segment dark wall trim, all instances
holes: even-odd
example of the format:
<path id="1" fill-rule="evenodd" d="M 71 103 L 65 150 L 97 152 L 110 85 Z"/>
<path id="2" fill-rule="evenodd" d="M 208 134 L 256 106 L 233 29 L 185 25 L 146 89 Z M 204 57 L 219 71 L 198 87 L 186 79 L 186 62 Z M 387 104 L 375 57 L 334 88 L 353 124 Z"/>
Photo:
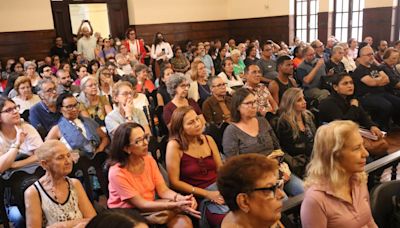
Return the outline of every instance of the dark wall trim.
<path id="1" fill-rule="evenodd" d="M 8 32 L 0 32 L 0 60 L 2 61 L 3 65 L 7 59 L 12 58 L 18 58 L 19 56 L 23 56 L 27 59 L 42 59 L 46 56 L 49 55 L 50 49 L 54 43 L 55 34 L 55 30 L 39 30 L 37 31 Z"/>
<path id="2" fill-rule="evenodd" d="M 367 36 L 372 36 L 374 40 L 374 45 L 376 46 L 380 40 L 384 40 L 391 41 L 391 35 L 392 11 L 392 7 L 383 7 L 379 8 L 370 8 L 364 9 L 363 28 L 363 38 Z"/>
<path id="3" fill-rule="evenodd" d="M 154 36 L 156 32 L 162 32 L 167 40 L 167 41 L 182 45 L 188 40 L 191 40 L 195 42 L 218 39 L 225 41 L 230 37 L 234 37 L 238 42 L 242 42 L 245 38 L 256 39 L 262 42 L 268 39 L 271 39 L 277 42 L 282 40 L 288 43 L 290 22 L 289 16 L 278 16 L 274 17 L 256 18 L 215 21 L 193 22 L 172 23 L 158 24 L 135 25 L 131 25 L 131 27 L 135 27 L 139 37 L 143 38 L 147 44 L 153 43 Z"/>

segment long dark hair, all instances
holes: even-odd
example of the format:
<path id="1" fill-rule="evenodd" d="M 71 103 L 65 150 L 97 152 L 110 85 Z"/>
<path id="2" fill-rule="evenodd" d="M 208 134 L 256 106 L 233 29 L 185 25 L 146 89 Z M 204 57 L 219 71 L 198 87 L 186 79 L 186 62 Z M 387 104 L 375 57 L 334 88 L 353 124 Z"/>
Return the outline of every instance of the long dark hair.
<path id="1" fill-rule="evenodd" d="M 184 117 L 188 112 L 193 110 L 194 111 L 193 107 L 189 106 L 185 106 L 177 108 L 174 112 L 173 112 L 170 123 L 170 127 L 169 132 L 170 136 L 169 139 L 171 140 L 175 140 L 177 141 L 179 145 L 181 150 L 186 151 L 184 150 L 188 150 L 189 144 L 189 142 L 184 131 L 183 120 L 184 122 Z M 204 143 L 200 136 L 197 139 L 200 144 Z"/>
<path id="2" fill-rule="evenodd" d="M 157 32 L 155 35 L 153 42 L 153 43 L 155 47 L 163 41 L 165 42 L 164 36 L 163 39 L 158 39 L 158 35 L 162 35 L 162 36 L 164 35 L 160 32 Z"/>
<path id="3" fill-rule="evenodd" d="M 237 90 L 236 90 L 232 97 L 231 102 L 230 113 L 231 111 L 231 120 L 236 123 L 240 121 L 241 119 L 241 115 L 239 109 L 239 107 L 246 98 L 248 96 L 253 93 L 249 90 L 245 88 L 241 88 Z"/>
<path id="4" fill-rule="evenodd" d="M 124 148 L 130 144 L 130 138 L 132 130 L 132 129 L 139 128 L 143 130 L 144 132 L 144 128 L 139 124 L 131 122 L 121 124 L 115 131 L 111 142 L 110 162 L 108 164 L 113 165 L 119 162 L 121 167 L 125 167 L 127 165 L 129 157 L 129 154 L 124 151 Z"/>

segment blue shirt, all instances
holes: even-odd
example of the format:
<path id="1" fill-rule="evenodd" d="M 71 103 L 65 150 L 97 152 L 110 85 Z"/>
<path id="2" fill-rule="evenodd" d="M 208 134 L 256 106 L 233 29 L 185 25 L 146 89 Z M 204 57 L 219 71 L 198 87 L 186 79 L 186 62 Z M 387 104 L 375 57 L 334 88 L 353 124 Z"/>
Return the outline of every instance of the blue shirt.
<path id="1" fill-rule="evenodd" d="M 30 124 L 40 132 L 39 129 L 42 128 L 46 131 L 46 135 L 55 124 L 56 126 L 61 115 L 57 112 L 55 113 L 50 111 L 46 105 L 41 101 L 30 108 L 29 119 Z"/>

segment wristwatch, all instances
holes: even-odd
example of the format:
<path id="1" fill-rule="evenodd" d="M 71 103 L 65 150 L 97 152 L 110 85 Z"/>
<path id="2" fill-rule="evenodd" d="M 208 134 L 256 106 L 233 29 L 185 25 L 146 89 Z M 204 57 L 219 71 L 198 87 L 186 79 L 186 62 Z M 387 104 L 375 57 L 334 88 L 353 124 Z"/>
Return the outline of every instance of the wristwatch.
<path id="1" fill-rule="evenodd" d="M 19 149 L 20 148 L 20 144 L 16 143 L 12 143 L 14 144 L 11 144 L 10 149 L 13 148 Z"/>

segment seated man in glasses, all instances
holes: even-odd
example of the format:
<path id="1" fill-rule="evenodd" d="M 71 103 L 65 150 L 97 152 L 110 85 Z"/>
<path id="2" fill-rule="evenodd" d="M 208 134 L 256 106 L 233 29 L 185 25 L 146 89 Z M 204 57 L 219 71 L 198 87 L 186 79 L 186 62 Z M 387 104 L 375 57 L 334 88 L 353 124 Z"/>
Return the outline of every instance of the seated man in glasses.
<path id="1" fill-rule="evenodd" d="M 231 97 L 227 96 L 226 89 L 226 84 L 222 78 L 217 76 L 213 76 L 208 79 L 208 83 L 212 95 L 205 100 L 202 106 L 203 115 L 208 123 L 212 123 L 219 124 L 223 122 L 230 122 L 230 116 L 231 116 L 229 108 L 231 103 Z"/>

